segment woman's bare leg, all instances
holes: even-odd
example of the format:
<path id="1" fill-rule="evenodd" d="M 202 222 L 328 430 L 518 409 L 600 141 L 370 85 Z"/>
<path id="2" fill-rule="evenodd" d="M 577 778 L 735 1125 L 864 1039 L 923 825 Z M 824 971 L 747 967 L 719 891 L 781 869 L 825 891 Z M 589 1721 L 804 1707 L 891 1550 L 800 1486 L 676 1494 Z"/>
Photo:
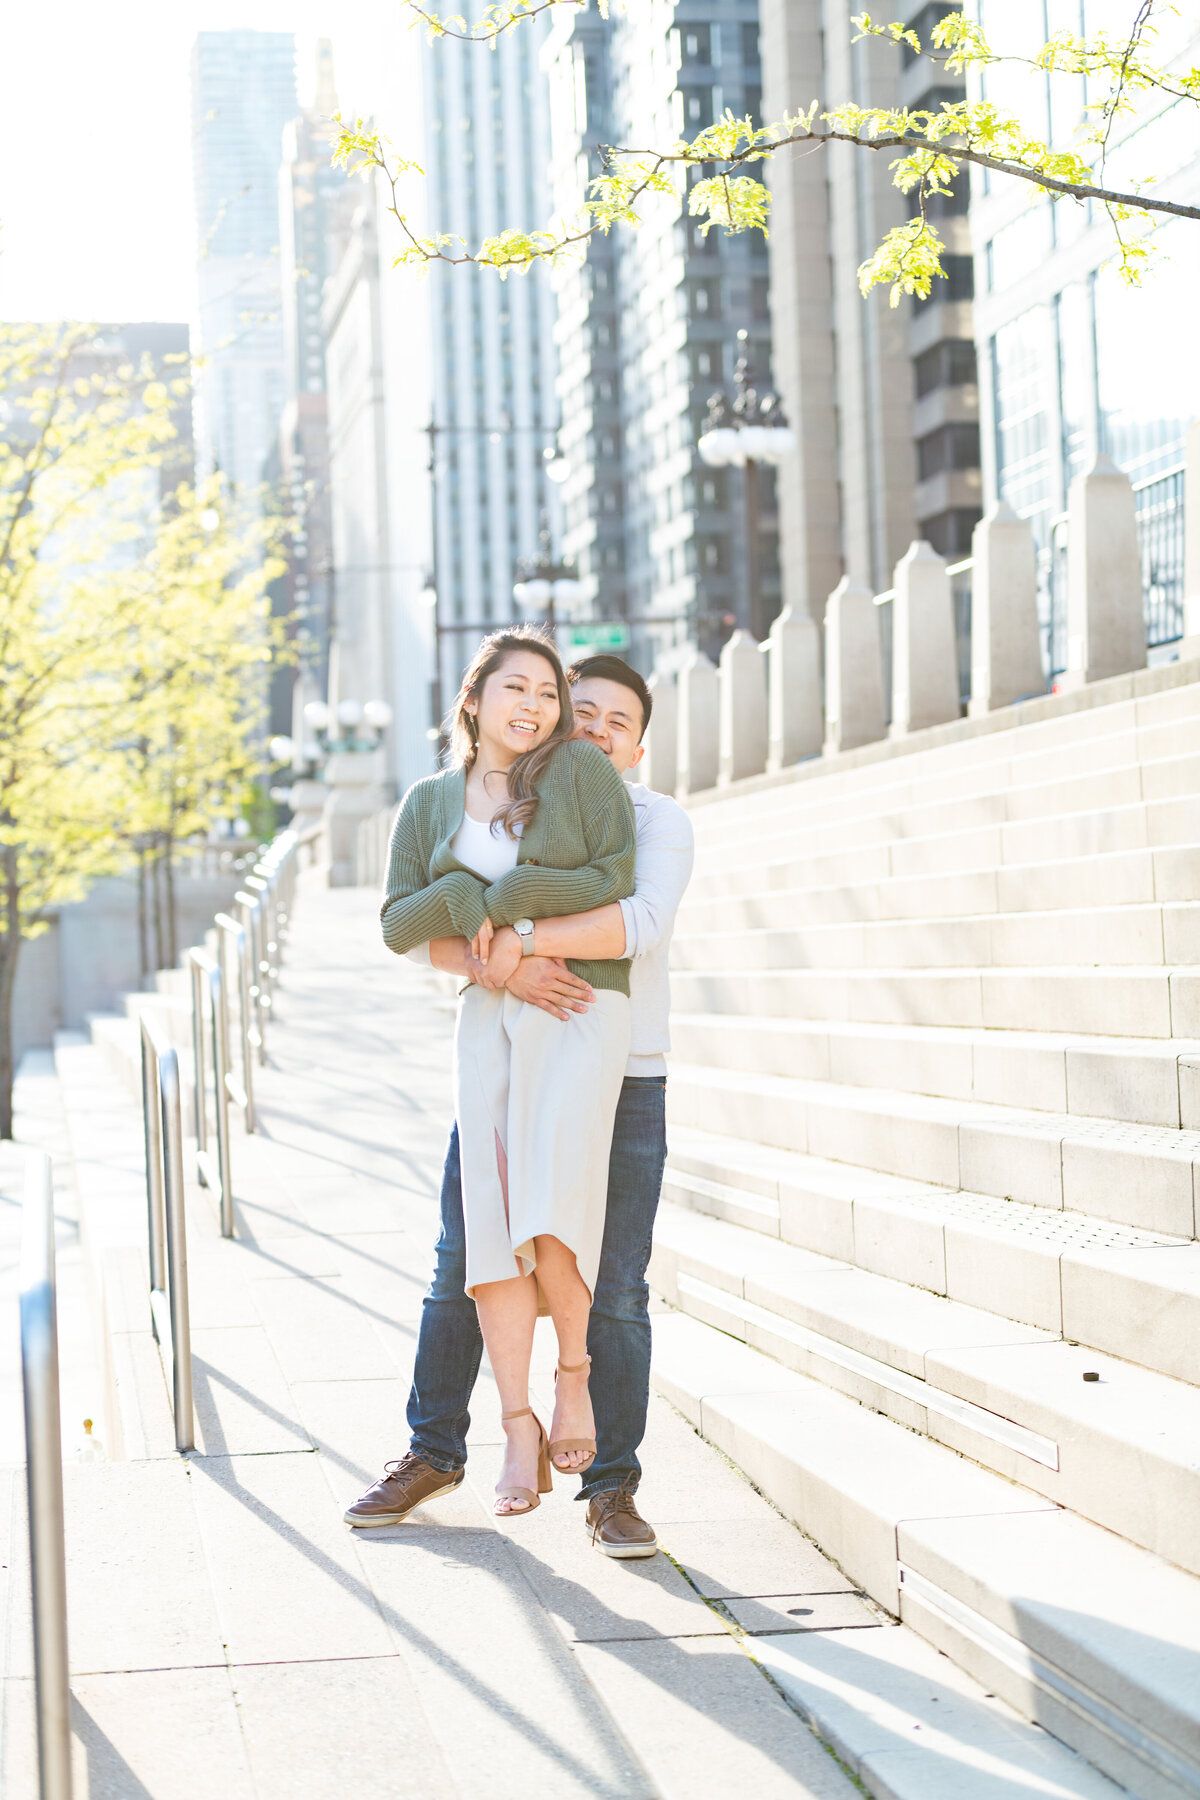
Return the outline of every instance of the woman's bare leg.
<path id="1" fill-rule="evenodd" d="M 517 1411 L 529 1405 L 528 1381 L 538 1303 L 536 1278 L 530 1275 L 476 1286 L 475 1297 L 481 1330 L 504 1413 Z M 506 1451 L 497 1484 L 499 1490 L 522 1486 L 537 1492 L 538 1427 L 531 1415 L 505 1421 Z M 520 1500 L 512 1505 L 501 1503 L 503 1512 L 526 1511 Z"/>
<path id="2" fill-rule="evenodd" d="M 538 1235 L 535 1240 L 538 1277 L 556 1329 L 559 1363 L 576 1367 L 586 1362 L 588 1324 L 591 1302 L 587 1288 L 579 1273 L 575 1254 L 554 1235 Z M 588 1389 L 587 1366 L 572 1375 L 559 1372 L 556 1388 L 556 1402 L 549 1438 L 592 1438 L 595 1433 L 594 1419 Z M 587 1452 L 562 1450 L 554 1456 L 555 1465 L 561 1472 L 572 1473 L 587 1459 Z"/>

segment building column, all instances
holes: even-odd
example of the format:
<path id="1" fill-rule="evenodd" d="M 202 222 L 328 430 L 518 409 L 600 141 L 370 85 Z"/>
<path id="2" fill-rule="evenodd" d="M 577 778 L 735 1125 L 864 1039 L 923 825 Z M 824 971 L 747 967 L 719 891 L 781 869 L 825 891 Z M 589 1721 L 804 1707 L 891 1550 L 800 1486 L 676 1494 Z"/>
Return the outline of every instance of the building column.
<path id="1" fill-rule="evenodd" d="M 835 753 L 880 740 L 887 734 L 879 624 L 872 588 L 844 576 L 828 598 L 825 621 L 826 753 Z"/>
<path id="2" fill-rule="evenodd" d="M 670 795 L 676 792 L 677 780 L 678 697 L 674 677 L 656 673 L 648 679 L 647 686 L 651 693 L 652 709 L 645 735 L 646 754 L 638 770 L 638 778 L 655 791 Z"/>
<path id="3" fill-rule="evenodd" d="M 768 675 L 768 770 L 773 773 L 803 759 L 820 754 L 824 733 L 820 628 L 810 614 L 796 606 L 788 605 L 772 624 L 767 645 Z"/>
<path id="4" fill-rule="evenodd" d="M 689 795 L 715 787 L 718 775 L 718 680 L 716 668 L 700 651 L 693 650 L 679 669 L 678 685 L 677 794 Z"/>
<path id="5" fill-rule="evenodd" d="M 972 659 L 970 716 L 979 716 L 1045 691 L 1037 605 L 1036 551 L 1031 527 L 1004 501 L 993 505 L 975 528 L 972 539 L 971 643 Z"/>
<path id="6" fill-rule="evenodd" d="M 756 640 L 747 631 L 734 631 L 722 650 L 719 671 L 719 783 L 723 785 L 764 771 L 767 754 L 767 694 L 765 657 Z"/>
<path id="7" fill-rule="evenodd" d="M 1134 493 L 1129 479 L 1106 454 L 1099 455 L 1091 470 L 1072 481 L 1068 499 L 1067 670 L 1061 683 L 1065 690 L 1145 667 L 1147 659 L 1141 564 Z"/>
<path id="8" fill-rule="evenodd" d="M 961 710 L 952 596 L 946 562 L 923 540 L 915 540 L 897 564 L 894 573 L 891 737 L 897 737 L 960 717 Z"/>

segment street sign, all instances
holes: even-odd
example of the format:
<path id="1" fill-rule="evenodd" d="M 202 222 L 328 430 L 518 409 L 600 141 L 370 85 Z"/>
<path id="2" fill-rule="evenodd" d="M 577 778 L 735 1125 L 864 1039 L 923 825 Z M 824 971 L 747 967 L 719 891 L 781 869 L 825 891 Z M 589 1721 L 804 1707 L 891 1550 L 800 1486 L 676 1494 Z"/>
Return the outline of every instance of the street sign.
<path id="1" fill-rule="evenodd" d="M 572 651 L 615 652 L 627 649 L 630 643 L 630 630 L 626 623 L 619 621 L 571 624 L 566 626 L 563 631 L 568 649 Z"/>

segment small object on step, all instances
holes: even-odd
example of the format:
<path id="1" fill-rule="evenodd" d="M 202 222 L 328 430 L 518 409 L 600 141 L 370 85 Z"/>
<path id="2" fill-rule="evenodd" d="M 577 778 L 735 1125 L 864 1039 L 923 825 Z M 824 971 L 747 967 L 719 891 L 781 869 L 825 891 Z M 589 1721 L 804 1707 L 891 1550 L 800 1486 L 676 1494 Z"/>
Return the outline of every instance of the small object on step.
<path id="1" fill-rule="evenodd" d="M 83 1437 L 75 1448 L 75 1460 L 82 1463 L 102 1462 L 107 1460 L 106 1450 L 101 1440 L 93 1434 L 93 1420 L 86 1417 L 83 1421 Z"/>
<path id="2" fill-rule="evenodd" d="M 1100 1374 L 1096 1371 L 1084 1371 L 1082 1377 L 1085 1382 L 1098 1382 L 1100 1379 Z"/>

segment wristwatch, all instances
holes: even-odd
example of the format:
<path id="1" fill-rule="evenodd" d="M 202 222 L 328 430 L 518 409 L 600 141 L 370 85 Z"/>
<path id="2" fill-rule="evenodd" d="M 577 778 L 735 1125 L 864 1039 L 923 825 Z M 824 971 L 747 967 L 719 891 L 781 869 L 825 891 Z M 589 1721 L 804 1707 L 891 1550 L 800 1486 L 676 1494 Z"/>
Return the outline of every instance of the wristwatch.
<path id="1" fill-rule="evenodd" d="M 513 928 L 521 942 L 523 958 L 534 954 L 534 937 L 535 929 L 534 922 L 528 918 L 522 918 L 514 921 Z"/>

